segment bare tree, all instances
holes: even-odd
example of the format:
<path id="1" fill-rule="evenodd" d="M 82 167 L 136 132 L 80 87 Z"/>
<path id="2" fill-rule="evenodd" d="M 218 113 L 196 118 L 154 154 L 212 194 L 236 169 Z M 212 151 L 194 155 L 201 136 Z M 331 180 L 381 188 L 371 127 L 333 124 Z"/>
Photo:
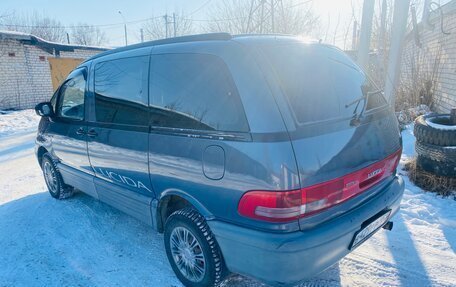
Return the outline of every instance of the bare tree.
<path id="1" fill-rule="evenodd" d="M 71 27 L 71 34 L 72 42 L 75 44 L 89 46 L 87 45 L 99 46 L 107 44 L 107 38 L 105 32 L 100 30 L 98 27 L 93 26 L 86 23 L 79 23 Z"/>
<path id="2" fill-rule="evenodd" d="M 65 28 L 60 21 L 39 13 L 36 11 L 30 14 L 24 14 L 20 15 L 14 14 L 8 15 L 0 19 L 1 26 L 11 31 L 17 31 L 22 32 L 29 33 L 49 41 L 58 42 L 64 42 L 66 37 L 66 33 Z"/>
<path id="3" fill-rule="evenodd" d="M 193 25 L 193 21 L 189 18 L 182 12 L 169 15 L 165 15 L 161 17 L 154 17 L 142 26 L 144 33 L 145 39 L 152 40 L 158 39 L 162 39 L 167 37 L 188 35 L 193 33 L 194 29 Z"/>
<path id="4" fill-rule="evenodd" d="M 252 17 L 249 18 L 252 2 L 253 1 L 231 0 L 225 0 L 221 1 L 217 1 L 217 3 L 209 9 L 208 22 L 204 25 L 203 29 L 209 32 L 227 32 L 233 34 L 245 34 L 253 32 L 253 23 Z"/>
<path id="5" fill-rule="evenodd" d="M 266 1 L 258 1 L 252 0 L 248 1 L 236 0 L 224 0 L 219 2 L 209 10 L 207 25 L 204 28 L 209 32 L 228 32 L 234 34 L 259 33 L 276 33 L 300 35 L 309 35 L 314 33 L 319 23 L 319 19 L 314 13 L 310 2 L 297 2 L 293 0 L 286 0 L 278 1 L 274 0 Z"/>
<path id="6" fill-rule="evenodd" d="M 279 12 L 275 21 L 275 29 L 271 32 L 278 33 L 290 34 L 299 35 L 311 35 L 317 33 L 318 27 L 320 22 L 318 16 L 316 16 L 310 4 L 306 5 L 299 5 L 295 3 L 295 1 L 290 0 L 288 1 L 281 1 L 281 7 L 277 11 Z"/>
<path id="7" fill-rule="evenodd" d="M 397 110 L 401 110 L 423 104 L 428 106 L 433 109 L 440 99 L 434 97 L 435 90 L 437 89 L 439 76 L 440 76 L 444 53 L 442 45 L 435 45 L 434 49 L 426 48 L 428 49 L 410 49 L 405 52 L 402 62 L 403 68 L 400 85 L 397 87 L 396 92 L 397 96 L 396 105 Z"/>
<path id="8" fill-rule="evenodd" d="M 337 45 L 344 50 L 349 50 L 356 46 L 356 41 L 359 29 L 358 28 L 360 23 L 361 9 L 359 1 L 355 0 L 351 0 L 350 5 L 350 12 L 345 14 L 338 14 L 336 18 L 331 18 L 329 13 L 326 20 L 322 22 L 325 22 L 318 25 L 321 26 L 322 33 L 317 36 L 326 43 L 330 43 L 334 45 Z M 355 35 L 352 35 L 354 31 Z"/>
<path id="9" fill-rule="evenodd" d="M 0 45 L 0 59 L 3 56 L 4 52 L 3 45 Z M 0 21 L 4 18 L 6 14 L 4 12 L 0 12 Z M 0 34 L 0 41 L 2 40 L 2 36 Z"/>

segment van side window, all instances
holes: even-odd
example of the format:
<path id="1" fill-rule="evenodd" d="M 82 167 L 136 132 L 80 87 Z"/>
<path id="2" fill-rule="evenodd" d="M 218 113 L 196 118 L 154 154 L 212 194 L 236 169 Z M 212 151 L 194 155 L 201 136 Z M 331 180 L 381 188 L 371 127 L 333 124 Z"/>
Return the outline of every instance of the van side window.
<path id="1" fill-rule="evenodd" d="M 95 109 L 97 122 L 131 125 L 138 125 L 147 126 L 149 121 L 148 104 L 148 82 L 149 60 L 149 56 L 142 56 L 140 57 L 135 57 L 112 60 L 99 63 L 95 67 Z"/>
<path id="2" fill-rule="evenodd" d="M 82 71 L 81 71 L 72 78 L 65 82 L 62 86 L 60 90 L 60 94 L 59 101 L 57 109 L 57 115 L 61 117 L 79 120 L 84 120 L 84 102 L 85 94 L 86 80 L 84 75 Z"/>
<path id="3" fill-rule="evenodd" d="M 201 54 L 162 54 L 152 56 L 151 60 L 152 66 L 150 86 L 151 125 L 158 127 L 178 128 L 198 130 L 211 130 L 241 132 L 245 132 L 249 130 L 243 107 L 236 87 L 225 63 L 216 56 Z"/>

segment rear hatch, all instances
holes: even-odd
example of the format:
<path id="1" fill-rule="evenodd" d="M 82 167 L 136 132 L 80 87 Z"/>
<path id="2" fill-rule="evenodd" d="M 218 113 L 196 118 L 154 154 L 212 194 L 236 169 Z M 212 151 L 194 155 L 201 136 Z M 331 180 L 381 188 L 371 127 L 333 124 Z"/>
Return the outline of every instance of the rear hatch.
<path id="1" fill-rule="evenodd" d="M 297 163 L 301 187 L 302 199 L 300 222 L 308 220 L 318 214 L 330 212 L 334 206 L 345 206 L 345 211 L 355 206 L 347 204 L 351 199 L 392 180 L 401 153 L 401 139 L 396 119 L 383 96 L 382 92 L 370 81 L 362 71 L 346 54 L 334 47 L 318 44 L 308 44 L 297 41 L 278 42 L 257 47 L 267 59 L 267 65 L 278 84 L 285 99 L 285 106 L 281 107 L 282 113 L 290 113 L 292 121 L 287 124 Z"/>

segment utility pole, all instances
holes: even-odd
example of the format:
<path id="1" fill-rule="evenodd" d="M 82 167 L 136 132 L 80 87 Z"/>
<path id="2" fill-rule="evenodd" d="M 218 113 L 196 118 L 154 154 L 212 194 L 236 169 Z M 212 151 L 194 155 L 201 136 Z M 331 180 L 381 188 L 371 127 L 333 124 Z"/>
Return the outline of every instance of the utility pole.
<path id="1" fill-rule="evenodd" d="M 358 27 L 358 22 L 355 20 L 353 24 L 352 39 L 352 50 L 355 51 L 357 46 Z"/>
<path id="2" fill-rule="evenodd" d="M 125 23 L 124 26 L 124 32 L 125 42 L 125 46 L 129 45 L 128 44 L 127 35 L 127 27 Z"/>
<path id="3" fill-rule="evenodd" d="M 358 48 L 358 55 L 357 60 L 359 65 L 367 71 L 369 60 L 369 56 L 370 44 L 372 28 L 372 24 L 374 9 L 375 0 L 364 0 L 363 6 L 363 10 L 360 36 Z M 398 1 L 403 1 L 401 0 L 395 0 Z"/>
<path id="4" fill-rule="evenodd" d="M 381 10 L 380 27 L 380 31 L 378 37 L 378 43 L 377 48 L 380 54 L 381 53 L 383 56 L 383 49 L 385 48 L 385 44 L 386 38 L 385 40 L 386 30 L 386 25 L 387 5 L 387 1 L 385 0 L 383 0 Z"/>
<path id="5" fill-rule="evenodd" d="M 264 18 L 264 0 L 262 0 L 260 6 L 261 4 L 261 16 L 260 20 L 261 18 L 260 27 L 260 34 L 264 33 L 263 32 Z"/>
<path id="6" fill-rule="evenodd" d="M 166 38 L 168 38 L 168 14 L 166 14 L 163 16 L 165 20 L 165 24 Z"/>
<path id="7" fill-rule="evenodd" d="M 388 64 L 385 82 L 385 96 L 388 101 L 393 108 L 395 107 L 395 89 L 397 86 L 399 78 L 403 43 L 404 38 L 406 30 L 410 0 L 396 0 L 394 5 L 393 24 L 392 31 L 391 42 L 388 60 Z"/>
<path id="8" fill-rule="evenodd" d="M 274 9 L 275 11 L 274 2 L 276 0 L 271 0 L 270 4 L 271 16 L 271 32 L 273 33 L 275 32 L 274 21 Z"/>
<path id="9" fill-rule="evenodd" d="M 125 46 L 129 45 L 128 44 L 127 35 L 127 27 L 125 18 L 120 10 L 118 12 L 121 16 L 124 22 L 124 32 L 125 42 Z"/>
<path id="10" fill-rule="evenodd" d="M 379 65 L 379 70 L 380 74 L 384 76 L 385 75 L 386 65 L 385 51 L 387 46 L 386 39 L 386 21 L 387 11 L 388 5 L 386 0 L 383 0 L 381 8 L 380 25 L 380 30 L 378 35 L 377 44 L 378 61 Z"/>
<path id="11" fill-rule="evenodd" d="M 142 27 L 140 30 L 140 33 L 141 43 L 144 42 L 144 32 Z"/>
<path id="12" fill-rule="evenodd" d="M 174 37 L 176 37 L 176 16 L 174 12 L 173 14 L 173 23 Z"/>
<path id="13" fill-rule="evenodd" d="M 251 1 L 250 9 L 249 11 L 249 15 L 247 23 L 247 27 L 245 33 L 250 33 L 250 24 L 252 19 L 252 15 L 254 11 L 253 8 L 254 2 L 256 1 L 252 0 Z"/>
<path id="14" fill-rule="evenodd" d="M 250 9 L 246 27 L 246 33 L 256 32 L 257 33 L 275 33 L 276 29 L 276 23 L 275 19 L 278 12 L 284 14 L 283 9 L 283 5 L 282 0 L 251 0 Z M 252 25 L 252 19 L 259 19 L 259 24 L 254 28 L 256 31 L 251 31 Z M 280 8 L 282 10 L 276 10 Z"/>

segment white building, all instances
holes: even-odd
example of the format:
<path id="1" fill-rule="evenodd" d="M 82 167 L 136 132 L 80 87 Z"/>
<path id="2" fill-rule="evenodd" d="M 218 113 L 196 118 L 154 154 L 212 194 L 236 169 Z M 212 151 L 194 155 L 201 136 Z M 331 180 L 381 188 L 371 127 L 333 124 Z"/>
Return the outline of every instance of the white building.
<path id="1" fill-rule="evenodd" d="M 420 103 L 429 104 L 434 111 L 441 113 L 449 113 L 451 108 L 456 108 L 456 0 L 453 0 L 441 6 L 441 10 L 433 5 L 434 10 L 430 14 L 428 23 L 419 23 L 417 33 L 410 31 L 406 38 L 402 57 L 401 76 L 401 82 L 400 89 L 404 95 L 404 99 L 413 103 Z"/>
<path id="2" fill-rule="evenodd" d="M 0 109 L 18 109 L 33 108 L 37 103 L 49 100 L 58 82 L 64 78 L 68 72 L 84 59 L 106 50 L 108 48 L 71 45 L 49 42 L 32 35 L 18 32 L 0 31 Z"/>

